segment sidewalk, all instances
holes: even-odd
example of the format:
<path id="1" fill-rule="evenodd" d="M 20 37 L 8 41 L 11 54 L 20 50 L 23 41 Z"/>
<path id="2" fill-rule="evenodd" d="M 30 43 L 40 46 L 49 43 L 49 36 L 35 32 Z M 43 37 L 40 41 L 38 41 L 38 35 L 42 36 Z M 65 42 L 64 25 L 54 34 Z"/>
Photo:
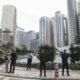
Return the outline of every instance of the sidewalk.
<path id="1" fill-rule="evenodd" d="M 47 70 L 47 77 L 46 78 L 42 76 L 43 77 L 39 77 L 39 70 L 38 69 L 26 70 L 26 68 L 20 67 L 16 67 L 15 73 L 14 74 L 10 73 L 5 73 L 5 71 L 4 70 L 0 70 L 0 74 L 1 76 L 10 77 L 22 78 L 29 79 L 55 79 L 55 71 L 53 70 Z M 80 80 L 80 72 L 78 71 L 74 71 L 70 70 L 70 76 L 67 76 L 65 72 L 65 76 L 61 76 L 61 70 L 59 70 L 59 80 Z M 4 69 L 5 69 L 5 68 L 4 67 Z"/>
<path id="2" fill-rule="evenodd" d="M 9 80 L 9 78 L 2 76 L 0 76 L 0 80 Z"/>

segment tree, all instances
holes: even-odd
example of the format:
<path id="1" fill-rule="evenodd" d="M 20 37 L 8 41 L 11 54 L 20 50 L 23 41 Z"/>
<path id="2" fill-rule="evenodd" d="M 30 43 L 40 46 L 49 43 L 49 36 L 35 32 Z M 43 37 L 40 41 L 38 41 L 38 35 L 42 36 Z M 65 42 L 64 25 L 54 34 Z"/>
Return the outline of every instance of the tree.
<path id="1" fill-rule="evenodd" d="M 76 54 L 75 58 L 76 56 L 76 60 L 79 64 L 80 58 L 80 47 L 76 47 L 75 50 Z"/>
<path id="2" fill-rule="evenodd" d="M 55 47 L 53 46 L 45 45 L 41 45 L 39 48 L 38 52 L 39 56 L 41 53 L 43 56 L 42 52 L 44 49 L 44 59 L 46 59 L 46 61 L 51 61 L 52 62 L 54 60 L 55 56 Z"/>
<path id="3" fill-rule="evenodd" d="M 16 52 L 17 54 L 21 54 L 21 49 L 18 47 L 16 47 Z"/>
<path id="4" fill-rule="evenodd" d="M 78 34 L 75 38 L 75 44 L 80 44 L 80 34 Z"/>
<path id="5" fill-rule="evenodd" d="M 74 65 L 76 60 L 79 64 L 80 58 L 80 47 L 79 46 L 73 47 L 75 46 L 71 45 L 70 49 L 71 57 L 70 55 L 71 59 L 71 63 L 74 63 Z"/>
<path id="6" fill-rule="evenodd" d="M 22 48 L 22 52 L 23 54 L 27 53 L 27 49 L 26 48 Z"/>
<path id="7" fill-rule="evenodd" d="M 71 63 L 74 63 L 75 65 L 75 59 L 76 61 L 75 57 L 76 53 L 75 55 L 75 49 L 73 44 L 71 44 L 70 49 L 70 53 L 71 53 L 70 57 L 71 59 Z"/>
<path id="8" fill-rule="evenodd" d="M 9 42 L 6 43 L 1 45 L 1 49 L 2 49 L 4 55 L 9 54 L 10 54 L 11 49 L 13 49 L 13 44 Z"/>
<path id="9" fill-rule="evenodd" d="M 28 51 L 25 46 L 21 46 L 23 47 L 18 48 L 20 47 L 16 47 L 16 53 L 20 55 L 23 55 L 28 52 Z"/>

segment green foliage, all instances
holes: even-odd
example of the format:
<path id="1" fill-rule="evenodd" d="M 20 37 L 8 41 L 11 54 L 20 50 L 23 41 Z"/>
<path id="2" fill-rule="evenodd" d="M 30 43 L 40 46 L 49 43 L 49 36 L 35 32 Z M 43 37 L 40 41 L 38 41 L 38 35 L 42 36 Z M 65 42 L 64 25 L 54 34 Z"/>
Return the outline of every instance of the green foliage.
<path id="1" fill-rule="evenodd" d="M 76 54 L 75 58 L 76 56 L 76 61 L 79 62 L 80 58 L 80 47 L 76 47 L 75 50 Z"/>
<path id="2" fill-rule="evenodd" d="M 23 47 L 22 49 L 22 53 L 27 53 L 27 51 L 26 47 Z"/>
<path id="3" fill-rule="evenodd" d="M 23 48 L 16 47 L 16 53 L 20 55 L 25 55 L 23 54 L 27 53 L 27 51 L 26 47 L 21 47 Z"/>
<path id="4" fill-rule="evenodd" d="M 54 70 L 55 68 L 55 64 L 53 63 L 46 63 L 46 69 L 49 70 Z M 40 63 L 34 63 L 33 65 L 32 63 L 32 68 L 40 69 Z M 22 67 L 26 67 L 26 64 L 22 63 L 16 63 L 17 66 Z"/>
<path id="5" fill-rule="evenodd" d="M 13 44 L 12 44 L 8 42 L 9 43 L 3 44 L 2 43 L 2 47 L 6 48 L 5 49 L 5 50 L 8 49 L 12 49 L 13 48 Z"/>
<path id="6" fill-rule="evenodd" d="M 16 50 L 17 55 L 18 54 L 21 53 L 21 49 L 17 47 Z"/>
<path id="7" fill-rule="evenodd" d="M 75 61 L 79 62 L 80 60 L 80 46 L 73 47 L 75 46 L 71 45 L 70 49 L 71 57 L 70 55 L 71 59 L 71 63 L 75 63 Z"/>
<path id="8" fill-rule="evenodd" d="M 80 34 L 78 34 L 75 38 L 75 44 L 80 44 Z"/>
<path id="9" fill-rule="evenodd" d="M 42 45 L 39 47 L 38 53 L 39 55 L 42 54 L 43 56 L 43 53 L 46 57 L 43 58 L 45 59 L 46 58 L 47 61 L 51 61 L 51 63 L 54 59 L 55 53 L 55 47 L 54 46 Z"/>
<path id="10" fill-rule="evenodd" d="M 80 64 L 70 64 L 69 67 L 70 69 L 75 70 L 80 70 Z"/>
<path id="11" fill-rule="evenodd" d="M 13 49 L 13 44 L 12 44 L 8 42 L 9 43 L 6 43 L 1 45 L 0 56 L 10 55 L 11 49 Z"/>
<path id="12" fill-rule="evenodd" d="M 55 64 L 53 63 L 47 63 L 46 69 L 49 70 L 54 70 L 55 68 Z"/>

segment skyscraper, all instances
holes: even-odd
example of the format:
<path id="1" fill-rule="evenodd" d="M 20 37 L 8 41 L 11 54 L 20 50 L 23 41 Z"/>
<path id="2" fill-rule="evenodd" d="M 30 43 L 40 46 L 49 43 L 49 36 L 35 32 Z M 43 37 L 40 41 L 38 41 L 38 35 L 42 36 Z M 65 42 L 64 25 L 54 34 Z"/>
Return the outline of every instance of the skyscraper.
<path id="1" fill-rule="evenodd" d="M 79 35 L 78 35 L 76 40 L 78 40 L 75 42 L 80 43 L 80 0 L 78 3 L 78 16 L 79 28 Z"/>
<path id="2" fill-rule="evenodd" d="M 25 30 L 19 27 L 16 28 L 16 33 L 15 42 L 15 46 L 19 47 L 26 46 L 26 34 L 25 36 L 26 32 L 24 31 Z"/>
<path id="3" fill-rule="evenodd" d="M 5 5 L 4 7 L 3 5 L 2 15 L 1 28 L 3 32 L 3 39 L 8 42 L 8 40 L 7 38 L 6 40 L 6 36 L 7 34 L 9 38 L 11 36 L 12 39 L 13 37 L 12 41 L 9 41 L 9 42 L 13 42 L 14 43 L 15 42 L 15 38 L 16 26 L 16 8 L 14 6 L 10 5 Z"/>
<path id="4" fill-rule="evenodd" d="M 47 44 L 48 45 L 53 46 L 54 43 L 53 36 L 54 38 L 53 33 L 53 22 L 51 18 L 47 17 L 41 17 L 40 20 L 40 30 L 39 28 L 40 32 L 39 30 L 40 37 L 39 35 L 40 40 L 39 38 L 40 42 L 39 40 L 41 46 L 41 43 L 43 45 Z"/>
<path id="5" fill-rule="evenodd" d="M 79 24 L 79 35 L 80 33 L 80 1 L 78 4 L 78 12 Z"/>
<path id="6" fill-rule="evenodd" d="M 58 11 L 55 13 L 54 22 L 54 43 L 56 47 L 61 47 L 69 45 L 68 44 L 68 29 L 67 20 L 66 16 L 60 13 L 60 11 Z"/>
<path id="7" fill-rule="evenodd" d="M 77 12 L 77 8 L 76 4 L 77 6 L 76 0 L 67 0 L 68 12 L 68 17 L 69 29 L 68 28 L 69 32 L 69 44 L 74 43 L 75 43 L 75 39 L 76 37 L 79 33 L 79 25 Z"/>
<path id="8" fill-rule="evenodd" d="M 32 51 L 36 52 L 38 50 L 39 46 L 39 32 L 36 32 L 36 38 L 32 40 L 31 41 L 30 47 Z"/>
<path id="9" fill-rule="evenodd" d="M 27 33 L 26 31 L 26 48 L 29 50 L 31 50 L 31 41 L 35 39 L 36 39 L 36 32 L 32 31 L 28 31 Z"/>

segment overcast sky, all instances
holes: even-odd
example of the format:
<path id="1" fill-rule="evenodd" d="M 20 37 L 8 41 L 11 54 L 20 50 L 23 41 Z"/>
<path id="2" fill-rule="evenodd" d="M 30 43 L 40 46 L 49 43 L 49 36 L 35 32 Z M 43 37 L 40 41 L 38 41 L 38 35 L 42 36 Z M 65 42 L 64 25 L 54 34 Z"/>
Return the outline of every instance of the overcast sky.
<path id="1" fill-rule="evenodd" d="M 60 12 L 66 15 L 67 15 L 67 0 L 0 0 L 0 22 L 1 22 L 2 8 L 3 5 L 14 5 L 16 7 L 17 11 L 17 26 L 22 28 L 26 30 L 24 31 L 34 30 L 35 31 L 39 31 L 39 21 L 40 17 L 45 16 L 49 17 L 53 17 L 55 12 L 58 11 L 62 11 Z M 1 27 L 1 23 L 0 24 Z"/>

